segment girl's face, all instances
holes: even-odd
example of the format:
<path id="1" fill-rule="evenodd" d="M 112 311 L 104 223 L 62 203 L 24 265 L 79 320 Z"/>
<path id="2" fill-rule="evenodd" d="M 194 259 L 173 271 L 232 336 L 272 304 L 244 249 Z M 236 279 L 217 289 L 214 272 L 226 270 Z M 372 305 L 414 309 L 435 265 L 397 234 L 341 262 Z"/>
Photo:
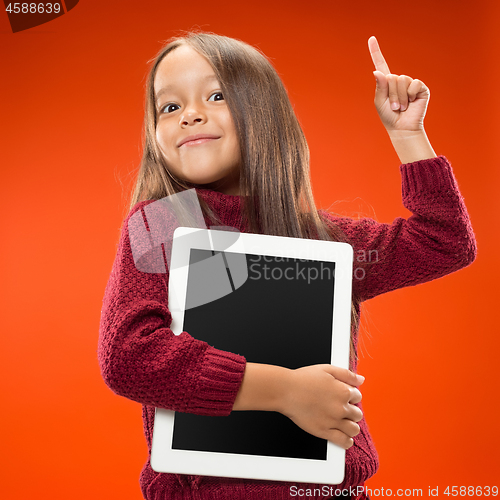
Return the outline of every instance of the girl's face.
<path id="1" fill-rule="evenodd" d="M 221 92 L 219 83 L 212 68 L 206 59 L 189 46 L 182 45 L 168 54 L 159 64 L 154 82 L 157 114 L 156 138 L 170 171 L 183 180 L 228 194 L 239 194 L 240 151 L 238 138 L 232 117 Z"/>

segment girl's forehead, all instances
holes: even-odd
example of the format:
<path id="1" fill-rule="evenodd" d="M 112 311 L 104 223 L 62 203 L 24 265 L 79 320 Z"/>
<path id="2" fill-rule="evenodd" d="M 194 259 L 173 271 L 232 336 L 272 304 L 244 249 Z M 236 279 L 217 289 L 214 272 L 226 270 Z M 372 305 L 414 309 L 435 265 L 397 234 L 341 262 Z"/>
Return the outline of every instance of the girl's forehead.
<path id="1" fill-rule="evenodd" d="M 206 58 L 190 47 L 186 45 L 181 45 L 166 55 L 158 65 L 154 81 L 154 86 L 156 92 L 173 85 L 183 85 L 195 82 L 203 83 L 212 80 L 218 81 L 212 67 Z"/>

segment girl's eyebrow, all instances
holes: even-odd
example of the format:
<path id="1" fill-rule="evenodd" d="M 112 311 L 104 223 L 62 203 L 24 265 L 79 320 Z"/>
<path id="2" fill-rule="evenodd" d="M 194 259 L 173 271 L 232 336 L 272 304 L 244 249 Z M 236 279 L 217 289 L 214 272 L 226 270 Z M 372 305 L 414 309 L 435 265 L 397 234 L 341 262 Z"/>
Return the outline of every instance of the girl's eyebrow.
<path id="1" fill-rule="evenodd" d="M 162 94 L 163 94 L 172 90 L 176 86 L 169 84 L 167 84 L 160 88 L 156 94 L 155 95 L 156 101 L 158 101 Z M 199 79 L 204 83 L 212 81 L 214 81 L 218 82 L 216 75 L 212 73 L 204 76 Z"/>

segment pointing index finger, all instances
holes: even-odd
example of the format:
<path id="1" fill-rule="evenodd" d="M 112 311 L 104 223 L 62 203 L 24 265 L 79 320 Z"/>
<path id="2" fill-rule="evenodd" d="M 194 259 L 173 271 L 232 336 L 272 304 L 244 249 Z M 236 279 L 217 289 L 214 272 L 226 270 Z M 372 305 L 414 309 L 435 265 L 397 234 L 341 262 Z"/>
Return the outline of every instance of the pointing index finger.
<path id="1" fill-rule="evenodd" d="M 378 42 L 376 38 L 373 36 L 368 39 L 368 44 L 371 56 L 373 62 L 377 71 L 380 71 L 386 75 L 390 74 L 389 68 L 380 50 Z"/>

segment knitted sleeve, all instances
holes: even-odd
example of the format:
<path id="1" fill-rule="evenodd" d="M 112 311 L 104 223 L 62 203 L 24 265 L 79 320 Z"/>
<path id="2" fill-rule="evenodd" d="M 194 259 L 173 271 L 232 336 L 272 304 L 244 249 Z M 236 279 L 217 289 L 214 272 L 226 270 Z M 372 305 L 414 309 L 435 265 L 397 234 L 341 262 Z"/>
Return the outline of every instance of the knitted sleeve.
<path id="1" fill-rule="evenodd" d="M 128 232 L 128 219 L 138 210 L 143 209 L 144 201 L 135 206 L 123 224 L 117 253 L 105 291 L 101 315 L 98 356 L 102 375 L 106 383 L 115 393 L 143 404 L 184 412 L 216 416 L 229 415 L 242 380 L 246 360 L 241 356 L 216 349 L 184 332 L 177 336 L 170 329 L 172 319 L 167 304 L 167 291 L 168 275 L 147 273 L 137 270 L 133 259 Z"/>
<path id="2" fill-rule="evenodd" d="M 401 165 L 403 205 L 413 213 L 408 219 L 396 218 L 392 224 L 383 224 L 367 218 L 356 220 L 336 217 L 326 213 L 327 218 L 342 229 L 354 248 L 354 264 L 353 291 L 357 293 L 360 300 L 366 300 L 395 289 L 427 282 L 458 270 L 472 263 L 476 255 L 476 244 L 468 214 L 448 160 L 443 155 L 439 157 Z"/>

